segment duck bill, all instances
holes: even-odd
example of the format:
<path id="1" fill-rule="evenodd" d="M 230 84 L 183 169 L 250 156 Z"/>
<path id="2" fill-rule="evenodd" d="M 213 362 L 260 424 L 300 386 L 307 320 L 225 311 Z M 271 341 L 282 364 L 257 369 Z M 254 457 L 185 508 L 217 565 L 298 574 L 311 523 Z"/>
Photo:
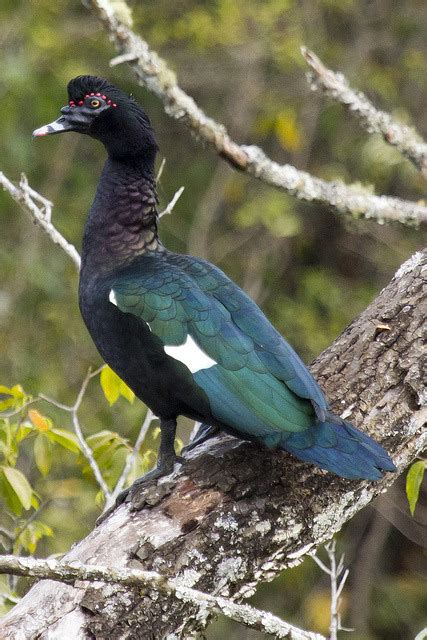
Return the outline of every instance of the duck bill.
<path id="1" fill-rule="evenodd" d="M 39 137 L 49 135 L 56 134 L 67 131 L 73 131 L 74 127 L 72 123 L 68 121 L 65 116 L 61 116 L 56 120 L 33 131 L 33 137 Z"/>

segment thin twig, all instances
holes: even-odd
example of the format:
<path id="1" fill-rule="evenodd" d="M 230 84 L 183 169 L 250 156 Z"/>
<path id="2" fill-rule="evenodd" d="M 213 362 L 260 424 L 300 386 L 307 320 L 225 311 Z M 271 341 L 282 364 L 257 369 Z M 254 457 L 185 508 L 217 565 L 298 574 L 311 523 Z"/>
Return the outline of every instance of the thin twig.
<path id="1" fill-rule="evenodd" d="M 207 116 L 198 106 L 195 101 L 180 88 L 175 75 L 165 62 L 155 51 L 151 50 L 147 42 L 134 33 L 121 19 L 116 6 L 111 0 L 89 0 L 88 4 L 103 24 L 120 55 L 120 62 L 127 61 L 133 70 L 139 83 L 158 96 L 163 103 L 167 114 L 185 124 L 190 131 L 199 139 L 210 146 L 233 166 L 254 176 L 268 184 L 284 190 L 299 199 L 308 202 L 316 202 L 332 206 L 337 212 L 349 214 L 355 217 L 373 218 L 380 222 L 393 221 L 416 224 L 427 221 L 427 206 L 387 196 L 377 196 L 359 187 L 347 185 L 339 181 L 328 182 L 315 177 L 290 165 L 281 165 L 273 161 L 258 147 L 238 145 L 228 134 L 225 127 Z M 120 8 L 126 3 L 122 0 Z M 117 63 L 117 58 L 112 62 Z"/>
<path id="2" fill-rule="evenodd" d="M 38 402 L 43 399 L 39 395 L 38 397 L 32 398 L 20 406 L 20 407 L 9 412 L 0 412 L 0 418 L 3 419 L 8 419 L 23 412 L 27 407 Z"/>
<path id="3" fill-rule="evenodd" d="M 344 556 L 343 554 L 337 564 L 336 555 L 336 543 L 334 539 L 324 547 L 329 559 L 329 567 L 327 567 L 315 553 L 311 557 L 321 569 L 325 573 L 330 577 L 331 593 L 331 601 L 330 610 L 331 614 L 330 621 L 330 636 L 329 640 L 338 640 L 338 631 L 354 631 L 342 626 L 339 610 L 340 606 L 340 598 L 350 571 L 347 568 L 344 572 Z"/>
<path id="4" fill-rule="evenodd" d="M 117 497 L 122 490 L 132 467 L 149 429 L 155 417 L 152 411 L 147 408 L 147 412 L 139 433 L 134 445 L 132 451 L 127 458 L 124 468 L 110 496 L 106 500 L 104 508 L 104 512 L 113 505 Z"/>
<path id="5" fill-rule="evenodd" d="M 41 400 L 43 400 L 56 407 L 67 412 L 72 412 L 73 408 L 72 406 L 66 405 L 56 400 L 51 398 L 51 397 L 41 393 L 39 396 Z"/>
<path id="6" fill-rule="evenodd" d="M 59 245 L 73 261 L 77 268 L 80 269 L 80 255 L 74 246 L 66 240 L 51 222 L 51 209 L 52 205 L 49 201 L 29 187 L 26 177 L 22 174 L 19 187 L 16 186 L 0 171 L 0 184 L 12 197 L 21 207 L 25 211 L 30 214 L 34 222 L 38 224 L 54 243 Z M 35 200 L 42 204 L 44 208 L 41 208 L 36 204 Z"/>
<path id="7" fill-rule="evenodd" d="M 327 68 L 316 55 L 305 47 L 301 47 L 301 53 L 312 71 L 308 75 L 312 90 L 321 90 L 329 97 L 345 106 L 351 114 L 355 114 L 364 128 L 370 133 L 380 133 L 386 142 L 396 147 L 400 153 L 407 158 L 427 177 L 427 145 L 414 128 L 395 121 L 388 113 L 378 110 L 363 93 L 353 90 L 344 76 Z"/>
<path id="8" fill-rule="evenodd" d="M 156 183 L 160 183 L 159 182 L 163 173 L 164 168 L 166 163 L 166 159 L 164 156 L 159 167 L 156 177 Z"/>
<path id="9" fill-rule="evenodd" d="M 84 455 L 87 459 L 97 481 L 105 496 L 105 500 L 109 500 L 111 493 L 104 479 L 97 463 L 94 457 L 92 449 L 89 446 L 84 438 L 77 413 L 73 411 L 72 415 L 72 419 L 74 430 Z"/>
<path id="10" fill-rule="evenodd" d="M 291 640 L 326 640 L 323 635 L 302 630 L 283 621 L 270 613 L 256 609 L 249 605 L 238 604 L 226 598 L 209 594 L 181 585 L 179 578 L 169 579 L 156 572 L 137 569 L 122 569 L 97 565 L 90 565 L 77 562 L 66 562 L 53 559 L 42 560 L 29 557 L 25 558 L 7 555 L 0 557 L 0 573 L 11 573 L 16 575 L 29 576 L 45 579 L 50 579 L 73 584 L 76 581 L 99 581 L 133 587 L 148 587 L 167 595 L 172 595 L 185 602 L 191 602 L 204 611 L 208 608 L 213 613 L 219 613 L 248 627 L 262 631 L 276 638 Z"/>
<path id="11" fill-rule="evenodd" d="M 53 203 L 33 189 L 29 184 L 25 173 L 21 173 L 20 188 L 32 198 L 38 202 L 43 206 L 43 214 L 46 220 L 50 222 L 51 218 Z"/>
<path id="12" fill-rule="evenodd" d="M 44 394 L 40 394 L 40 398 L 65 411 L 71 413 L 73 427 L 83 454 L 87 460 L 91 468 L 97 482 L 104 494 L 106 501 L 110 500 L 111 493 L 103 477 L 99 467 L 96 461 L 92 450 L 87 443 L 83 435 L 78 415 L 79 410 L 85 393 L 90 380 L 97 376 L 106 365 L 102 365 L 94 371 L 90 369 L 83 381 L 75 402 L 73 406 L 68 406 L 50 398 Z"/>
<path id="13" fill-rule="evenodd" d="M 181 186 L 176 192 L 174 195 L 172 199 L 163 211 L 159 213 L 159 218 L 163 217 L 165 215 L 172 213 L 173 209 L 184 190 L 184 186 Z"/>
<path id="14" fill-rule="evenodd" d="M 73 406 L 72 410 L 77 413 L 79 409 L 85 393 L 88 385 L 91 380 L 99 375 L 106 365 L 104 364 L 99 367 L 93 371 L 89 368 L 88 372 L 82 384 L 74 405 Z"/>

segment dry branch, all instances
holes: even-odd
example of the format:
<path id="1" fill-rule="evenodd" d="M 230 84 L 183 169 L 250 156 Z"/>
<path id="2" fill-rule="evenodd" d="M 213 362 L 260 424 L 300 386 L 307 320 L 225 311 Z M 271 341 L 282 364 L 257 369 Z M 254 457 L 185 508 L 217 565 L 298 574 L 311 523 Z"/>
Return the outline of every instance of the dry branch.
<path id="1" fill-rule="evenodd" d="M 356 115 L 363 127 L 370 133 L 380 133 L 386 142 L 396 147 L 400 153 L 411 161 L 423 175 L 427 177 L 427 145 L 414 128 L 395 121 L 389 114 L 376 108 L 362 92 L 358 92 L 352 89 L 343 75 L 328 69 L 314 53 L 302 46 L 301 53 L 312 70 L 309 74 L 309 79 L 311 86 L 314 90 L 321 90 L 329 97 L 345 106 L 351 114 Z"/>
<path id="2" fill-rule="evenodd" d="M 291 640 L 327 640 L 322 635 L 305 631 L 287 623 L 267 612 L 258 610 L 248 605 L 239 605 L 225 598 L 210 595 L 197 590 L 180 585 L 179 581 L 168 579 L 156 572 L 137 569 L 111 569 L 105 566 L 85 564 L 77 562 L 68 563 L 52 559 L 45 560 L 32 558 L 25 558 L 8 555 L 0 557 L 0 573 L 47 579 L 73 584 L 78 581 L 111 583 L 128 587 L 145 587 L 161 593 L 195 605 L 200 608 L 207 609 L 211 612 L 221 614 L 250 628 L 262 631 L 269 634 L 278 639 Z"/>
<path id="3" fill-rule="evenodd" d="M 24 174 L 23 173 L 19 187 L 15 185 L 0 171 L 0 183 L 4 190 L 8 191 L 12 197 L 21 207 L 25 212 L 29 213 L 35 223 L 38 224 L 54 243 L 59 245 L 72 260 L 78 269 L 80 268 L 80 256 L 76 248 L 65 239 L 51 222 L 51 213 L 52 203 L 39 194 L 30 187 Z"/>
<path id="4" fill-rule="evenodd" d="M 296 563 L 339 530 L 344 523 L 393 482 L 395 475 L 391 474 L 378 483 L 344 480 L 301 463 L 283 452 L 270 452 L 224 435 L 205 444 L 190 454 L 185 465 L 163 481 L 132 495 L 130 503 L 123 505 L 66 555 L 65 561 L 108 566 L 109 570 L 140 569 L 158 572 L 181 586 L 237 601 L 253 593 L 258 583 L 271 579 L 284 569 Z M 400 268 L 391 282 L 374 301 L 315 362 L 312 369 L 329 396 L 333 410 L 350 416 L 352 421 L 373 435 L 386 446 L 401 472 L 427 445 L 425 391 L 421 361 L 423 336 L 425 332 L 425 297 L 427 274 L 427 250 L 416 254 Z M 29 640 L 42 637 L 71 637 L 79 640 L 87 637 L 132 638 L 154 638 L 188 638 L 208 622 L 210 611 L 183 600 L 115 584 L 77 582 L 74 586 L 43 581 L 35 586 L 0 624 L 0 636 L 6 640 L 22 637 Z"/>
<path id="5" fill-rule="evenodd" d="M 128 25 L 123 22 L 116 11 L 116 4 L 108 0 L 90 0 L 89 5 L 101 21 L 120 55 L 112 61 L 112 65 L 120 63 L 128 62 L 136 75 L 138 82 L 160 98 L 168 115 L 185 124 L 196 137 L 213 148 L 235 168 L 244 171 L 273 186 L 282 189 L 301 200 L 309 202 L 315 202 L 331 206 L 338 212 L 358 217 L 373 218 L 381 221 L 398 221 L 404 223 L 427 223 L 427 207 L 418 204 L 387 196 L 376 196 L 358 187 L 349 186 L 339 181 L 328 182 L 315 177 L 290 165 L 281 165 L 273 161 L 258 147 L 238 145 L 228 134 L 224 126 L 216 122 L 202 111 L 191 97 L 180 88 L 175 75 L 157 53 L 151 50 L 147 42 L 133 32 Z M 120 6 L 127 5 L 122 0 Z"/>

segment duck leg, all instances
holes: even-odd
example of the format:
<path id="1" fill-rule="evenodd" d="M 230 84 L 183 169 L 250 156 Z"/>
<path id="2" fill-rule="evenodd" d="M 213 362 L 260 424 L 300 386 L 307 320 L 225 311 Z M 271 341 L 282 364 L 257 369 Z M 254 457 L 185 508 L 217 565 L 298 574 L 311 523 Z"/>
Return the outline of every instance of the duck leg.
<path id="1" fill-rule="evenodd" d="M 152 481 L 170 474 L 173 470 L 175 463 L 184 461 L 182 457 L 176 455 L 174 444 L 177 424 L 175 419 L 160 419 L 161 439 L 158 456 L 157 466 L 152 470 L 134 481 L 132 485 L 120 493 L 117 498 L 114 507 L 115 508 L 124 502 L 131 491 Z"/>

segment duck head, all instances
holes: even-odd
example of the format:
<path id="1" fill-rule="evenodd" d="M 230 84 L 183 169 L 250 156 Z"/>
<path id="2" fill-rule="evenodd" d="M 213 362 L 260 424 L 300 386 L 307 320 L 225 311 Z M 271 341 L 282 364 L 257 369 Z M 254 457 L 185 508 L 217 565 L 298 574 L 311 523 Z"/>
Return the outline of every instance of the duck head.
<path id="1" fill-rule="evenodd" d="M 67 105 L 61 108 L 61 116 L 52 122 L 37 129 L 33 133 L 33 137 L 38 137 L 72 131 L 88 135 L 101 141 L 106 148 L 110 157 L 117 158 L 149 154 L 155 154 L 157 146 L 150 120 L 140 105 L 131 97 L 104 79 L 94 76 L 84 75 L 75 78 L 68 83 L 68 93 L 69 101 Z"/>

